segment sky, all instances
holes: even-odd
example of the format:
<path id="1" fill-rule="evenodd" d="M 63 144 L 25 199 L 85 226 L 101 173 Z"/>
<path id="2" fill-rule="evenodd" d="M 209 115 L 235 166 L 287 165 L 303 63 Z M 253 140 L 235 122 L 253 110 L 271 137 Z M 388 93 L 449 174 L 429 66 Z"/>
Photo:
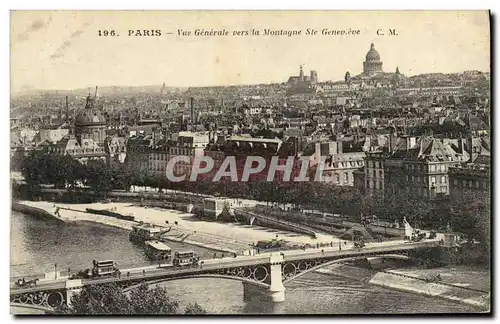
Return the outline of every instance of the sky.
<path id="1" fill-rule="evenodd" d="M 311 70 L 317 70 L 319 81 L 342 80 L 347 70 L 352 76 L 362 72 L 362 64 L 372 42 L 382 58 L 384 72 L 394 72 L 397 66 L 404 75 L 439 72 L 450 73 L 468 70 L 490 71 L 490 41 L 488 12 L 484 11 L 11 11 L 10 36 L 11 92 L 35 89 L 67 90 L 97 86 L 134 86 L 162 84 L 169 86 L 203 86 L 284 82 L 292 75 L 298 75 L 299 66 L 303 64 L 306 75 Z M 225 28 L 231 36 L 177 36 L 177 29 L 193 31 L 198 28 L 219 30 Z M 302 30 L 302 36 L 263 36 L 262 31 L 267 28 L 278 30 Z M 323 28 L 331 30 L 361 30 L 359 35 L 344 36 L 320 35 Z M 162 36 L 141 37 L 128 35 L 129 30 L 145 30 L 161 30 Z M 260 36 L 232 36 L 234 30 L 249 30 L 253 28 L 261 32 Z M 98 36 L 98 30 L 115 30 L 119 36 L 110 37 Z M 304 35 L 307 28 L 318 30 L 318 35 Z M 388 29 L 395 29 L 398 35 L 390 37 Z M 386 35 L 376 35 L 379 28 Z"/>

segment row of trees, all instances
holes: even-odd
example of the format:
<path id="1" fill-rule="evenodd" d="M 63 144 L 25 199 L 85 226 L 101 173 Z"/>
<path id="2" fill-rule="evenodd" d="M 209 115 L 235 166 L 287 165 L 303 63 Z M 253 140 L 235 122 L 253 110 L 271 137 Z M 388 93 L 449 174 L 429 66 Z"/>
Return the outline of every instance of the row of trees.
<path id="1" fill-rule="evenodd" d="M 59 155 L 37 152 L 25 158 L 22 164 L 22 174 L 29 185 L 52 184 L 59 188 L 71 188 L 81 184 L 89 187 L 97 193 L 105 194 L 114 189 L 129 189 L 132 185 L 156 187 L 162 189 L 170 189 L 205 194 L 219 195 L 232 198 L 246 198 L 283 206 L 288 204 L 301 208 L 312 208 L 327 212 L 346 214 L 356 216 L 361 215 L 376 215 L 380 219 L 399 222 L 405 217 L 410 224 L 422 227 L 430 227 L 441 230 L 451 230 L 465 233 L 468 237 L 484 241 L 489 235 L 490 199 L 488 195 L 471 192 L 461 199 L 437 201 L 427 201 L 410 192 L 398 191 L 383 198 L 367 197 L 352 187 L 335 186 L 331 184 L 316 182 L 287 182 L 283 183 L 262 181 L 258 182 L 232 182 L 228 180 L 217 182 L 206 179 L 197 181 L 171 182 L 165 177 L 156 178 L 138 170 L 131 169 L 126 163 L 110 167 L 100 160 L 90 160 L 86 164 L 82 164 L 67 155 Z"/>
<path id="2" fill-rule="evenodd" d="M 126 165 L 122 164 L 110 167 L 102 160 L 98 159 L 92 159 L 83 164 L 68 155 L 51 154 L 41 151 L 34 151 L 24 158 L 21 164 L 21 172 L 26 182 L 31 186 L 35 185 L 48 184 L 53 185 L 57 188 L 74 188 L 80 185 L 87 186 L 99 193 L 106 193 L 114 189 L 128 189 L 132 183 L 137 182 L 136 176 Z"/>
<path id="3" fill-rule="evenodd" d="M 139 286 L 128 293 L 124 293 L 122 289 L 114 284 L 92 285 L 83 287 L 82 290 L 71 298 L 71 306 L 61 306 L 56 311 L 61 314 L 82 315 L 171 315 L 173 314 L 200 315 L 208 313 L 197 304 L 189 304 L 182 312 L 178 303 L 169 297 L 166 289 L 158 286 L 153 288 L 149 287 L 147 283 L 144 283 Z"/>
<path id="4" fill-rule="evenodd" d="M 29 185 L 51 184 L 58 188 L 74 188 L 81 184 L 90 188 L 96 192 L 104 195 L 114 189 L 127 190 L 133 185 L 185 191 L 203 194 L 219 195 L 234 198 L 242 198 L 253 199 L 281 205 L 290 204 L 320 209 L 324 211 L 333 211 L 347 213 L 355 212 L 356 205 L 360 198 L 359 192 L 353 188 L 334 186 L 318 182 L 298 182 L 280 183 L 263 181 L 259 182 L 232 182 L 228 179 L 217 182 L 207 179 L 196 181 L 171 182 L 165 177 L 153 177 L 142 171 L 130 168 L 128 164 L 117 164 L 111 167 L 101 160 L 90 160 L 83 164 L 67 155 L 50 154 L 43 152 L 33 152 L 22 161 L 22 174 Z"/>

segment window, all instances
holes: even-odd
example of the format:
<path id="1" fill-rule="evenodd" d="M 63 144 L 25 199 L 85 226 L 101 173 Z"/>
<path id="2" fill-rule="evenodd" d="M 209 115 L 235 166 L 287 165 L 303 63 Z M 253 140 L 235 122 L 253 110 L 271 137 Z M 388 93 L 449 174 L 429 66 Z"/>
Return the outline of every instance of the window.
<path id="1" fill-rule="evenodd" d="M 416 178 L 416 182 L 419 183 L 420 183 L 420 177 L 417 176 Z"/>
<path id="2" fill-rule="evenodd" d="M 346 172 L 344 175 L 344 183 L 348 183 L 348 175 Z"/>
<path id="3" fill-rule="evenodd" d="M 429 168 L 429 172 L 434 172 L 435 168 L 434 165 L 430 165 Z"/>
<path id="4" fill-rule="evenodd" d="M 441 176 L 441 184 L 446 184 L 446 176 Z"/>
<path id="5" fill-rule="evenodd" d="M 458 186 L 458 180 L 456 179 L 454 179 L 454 186 Z"/>
<path id="6" fill-rule="evenodd" d="M 413 175 L 411 176 L 411 180 L 413 183 L 415 179 Z"/>
<path id="7" fill-rule="evenodd" d="M 432 176 L 434 177 L 431 177 L 431 184 L 434 185 L 435 185 L 436 181 L 436 177 Z"/>
<path id="8" fill-rule="evenodd" d="M 477 179 L 476 182 L 475 180 L 476 188 L 479 188 L 479 182 Z"/>

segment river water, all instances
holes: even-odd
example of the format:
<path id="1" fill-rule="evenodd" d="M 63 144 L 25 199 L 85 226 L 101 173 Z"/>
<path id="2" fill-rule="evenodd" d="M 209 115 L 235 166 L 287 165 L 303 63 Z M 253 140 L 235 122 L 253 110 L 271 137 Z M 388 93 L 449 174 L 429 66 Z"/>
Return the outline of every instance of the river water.
<path id="1" fill-rule="evenodd" d="M 335 277 L 327 274 L 311 273 L 289 283 L 286 287 L 286 301 L 278 304 L 243 301 L 243 287 L 240 282 L 231 280 L 202 278 L 173 281 L 164 284 L 172 298 L 176 299 L 182 307 L 190 303 L 196 302 L 211 313 L 230 314 L 337 314 L 438 313 L 478 312 L 478 310 L 469 306 L 437 298 L 428 297 L 381 288 L 354 280 Z M 140 248 L 128 241 L 128 231 L 98 224 L 88 223 L 59 224 L 50 222 L 12 211 L 11 220 L 11 277 L 42 273 L 46 271 L 53 271 L 56 266 L 60 270 L 89 268 L 93 259 L 111 259 L 116 261 L 120 268 L 149 263 Z M 175 250 L 193 249 L 204 257 L 214 252 L 209 250 L 172 242 L 168 244 Z"/>

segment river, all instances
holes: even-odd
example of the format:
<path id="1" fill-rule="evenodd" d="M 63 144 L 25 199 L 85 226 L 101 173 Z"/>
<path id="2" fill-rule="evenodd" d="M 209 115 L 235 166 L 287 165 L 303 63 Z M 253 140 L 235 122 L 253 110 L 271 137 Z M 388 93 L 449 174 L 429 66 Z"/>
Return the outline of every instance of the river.
<path id="1" fill-rule="evenodd" d="M 171 296 L 179 302 L 181 306 L 196 302 L 211 313 L 228 314 L 365 314 L 440 313 L 477 312 L 473 307 L 446 300 L 391 290 L 348 279 L 339 278 L 328 274 L 310 273 L 286 285 L 286 302 L 276 304 L 243 301 L 243 285 L 239 282 L 230 280 L 201 278 L 172 281 L 164 284 Z M 60 270 L 89 268 L 93 259 L 111 259 L 116 261 L 121 268 L 149 263 L 140 248 L 128 241 L 128 231 L 93 223 L 78 223 L 62 224 L 50 222 L 12 211 L 11 218 L 11 276 L 21 276 L 52 271 L 56 267 Z M 209 250 L 172 242 L 168 244 L 175 250 L 190 249 L 204 256 L 214 253 Z"/>

